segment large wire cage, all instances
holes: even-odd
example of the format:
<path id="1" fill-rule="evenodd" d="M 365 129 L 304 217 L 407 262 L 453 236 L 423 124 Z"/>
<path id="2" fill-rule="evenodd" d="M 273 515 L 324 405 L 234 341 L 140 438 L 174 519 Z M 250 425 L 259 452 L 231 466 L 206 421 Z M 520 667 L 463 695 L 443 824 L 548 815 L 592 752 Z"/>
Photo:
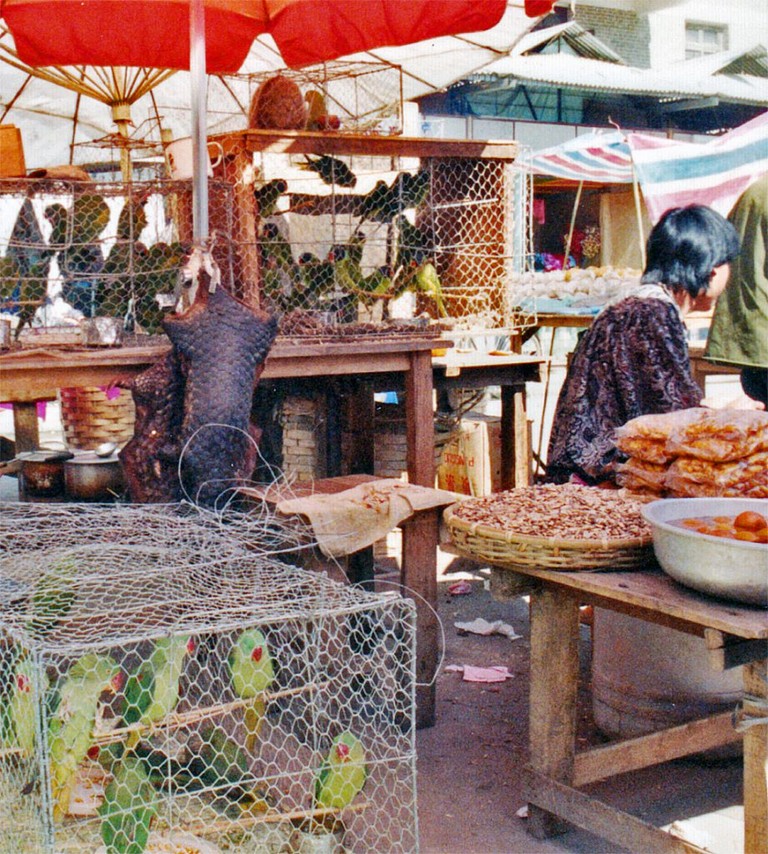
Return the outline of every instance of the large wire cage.
<path id="1" fill-rule="evenodd" d="M 337 156 L 281 153 L 266 150 L 254 153 L 256 213 L 253 245 L 245 246 L 247 235 L 243 230 L 236 255 L 251 259 L 251 269 L 243 269 L 243 279 L 257 281 L 264 304 L 282 315 L 284 332 L 313 334 L 316 319 L 333 324 L 366 322 L 377 324 L 428 317 L 449 328 L 508 329 L 529 325 L 531 318 L 522 311 L 509 284 L 514 272 L 524 269 L 528 232 L 527 180 L 510 161 L 498 158 L 386 156 L 353 154 Z"/>
<path id="2" fill-rule="evenodd" d="M 0 850 L 4 852 L 156 852 L 416 851 L 414 701 L 415 605 L 398 595 L 364 592 L 275 560 L 244 514 L 213 514 L 190 506 L 8 505 L 0 513 L 0 593 L 4 601 L 0 630 L 0 736 Z"/>
<path id="3" fill-rule="evenodd" d="M 40 335 L 47 334 L 46 342 L 58 335 L 63 343 L 114 344 L 120 340 L 87 337 L 95 318 L 108 318 L 121 333 L 151 335 L 162 334 L 161 318 L 183 298 L 185 278 L 184 269 L 192 245 L 192 181 L 151 180 L 61 180 L 48 177 L 0 180 L 0 312 L 14 324 L 16 341 L 40 343 Z M 222 181 L 210 181 L 210 196 L 222 233 L 231 228 L 233 187 Z M 218 251 L 224 283 L 233 286 L 231 266 L 224 245 Z"/>

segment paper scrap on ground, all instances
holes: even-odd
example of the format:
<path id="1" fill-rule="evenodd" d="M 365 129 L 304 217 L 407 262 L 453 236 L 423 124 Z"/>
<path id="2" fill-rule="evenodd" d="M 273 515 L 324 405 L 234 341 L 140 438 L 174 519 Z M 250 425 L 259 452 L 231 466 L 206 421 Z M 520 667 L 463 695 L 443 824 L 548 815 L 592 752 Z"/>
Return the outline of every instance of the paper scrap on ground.
<path id="1" fill-rule="evenodd" d="M 522 636 L 517 634 L 512 626 L 501 621 L 490 622 L 482 618 L 477 618 L 470 622 L 458 622 L 453 625 L 460 631 L 486 636 L 494 634 L 499 634 L 507 636 L 511 641 Z"/>
<path id="2" fill-rule="evenodd" d="M 444 669 L 447 671 L 463 673 L 463 681 L 489 683 L 503 682 L 507 679 L 513 678 L 514 674 L 510 673 L 506 666 L 500 666 L 480 667 L 469 665 L 449 665 Z"/>
<path id="3" fill-rule="evenodd" d="M 319 548 L 327 557 L 338 557 L 350 554 L 372 544 L 384 537 L 401 522 L 420 510 L 446 506 L 455 502 L 454 493 L 411 484 L 395 479 L 379 479 L 332 495 L 322 494 L 280 501 L 276 510 L 285 515 L 298 514 L 308 517 Z"/>
<path id="4" fill-rule="evenodd" d="M 472 593 L 472 586 L 468 581 L 462 580 L 448 586 L 448 592 L 452 595 L 467 595 Z"/>

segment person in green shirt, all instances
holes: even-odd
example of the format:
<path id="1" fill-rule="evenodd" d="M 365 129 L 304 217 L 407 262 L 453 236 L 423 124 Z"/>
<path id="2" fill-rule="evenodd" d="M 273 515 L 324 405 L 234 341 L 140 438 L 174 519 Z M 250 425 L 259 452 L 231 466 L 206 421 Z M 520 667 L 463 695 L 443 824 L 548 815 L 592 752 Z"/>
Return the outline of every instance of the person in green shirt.
<path id="1" fill-rule="evenodd" d="M 738 232 L 742 247 L 741 253 L 732 261 L 729 284 L 716 304 L 705 351 L 705 358 L 715 362 L 738 366 L 741 372 L 741 385 L 746 395 L 768 407 L 768 173 L 750 185 L 737 201 L 728 218 Z"/>

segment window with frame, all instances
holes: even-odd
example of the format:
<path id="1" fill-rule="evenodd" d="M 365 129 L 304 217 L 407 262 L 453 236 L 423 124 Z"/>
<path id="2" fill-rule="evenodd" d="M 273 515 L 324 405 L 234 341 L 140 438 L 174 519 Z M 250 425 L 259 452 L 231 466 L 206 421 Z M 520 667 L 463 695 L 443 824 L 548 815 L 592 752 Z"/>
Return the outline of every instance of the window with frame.
<path id="1" fill-rule="evenodd" d="M 728 28 L 724 25 L 709 24 L 693 22 L 686 22 L 685 58 L 689 59 L 722 51 L 727 49 Z"/>

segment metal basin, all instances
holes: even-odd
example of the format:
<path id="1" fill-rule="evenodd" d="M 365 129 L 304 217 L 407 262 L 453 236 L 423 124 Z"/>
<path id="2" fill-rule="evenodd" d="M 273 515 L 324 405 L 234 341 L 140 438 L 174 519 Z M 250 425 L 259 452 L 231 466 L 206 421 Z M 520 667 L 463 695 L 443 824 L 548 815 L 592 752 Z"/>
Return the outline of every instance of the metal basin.
<path id="1" fill-rule="evenodd" d="M 735 516 L 750 509 L 768 517 L 768 500 L 731 498 L 686 498 L 682 499 L 663 499 L 644 505 L 641 509 L 642 514 L 652 527 L 654 550 L 658 561 L 664 571 L 681 584 L 704 593 L 730 600 L 768 608 L 768 545 L 712 536 L 669 524 L 673 520 L 717 516 Z"/>

